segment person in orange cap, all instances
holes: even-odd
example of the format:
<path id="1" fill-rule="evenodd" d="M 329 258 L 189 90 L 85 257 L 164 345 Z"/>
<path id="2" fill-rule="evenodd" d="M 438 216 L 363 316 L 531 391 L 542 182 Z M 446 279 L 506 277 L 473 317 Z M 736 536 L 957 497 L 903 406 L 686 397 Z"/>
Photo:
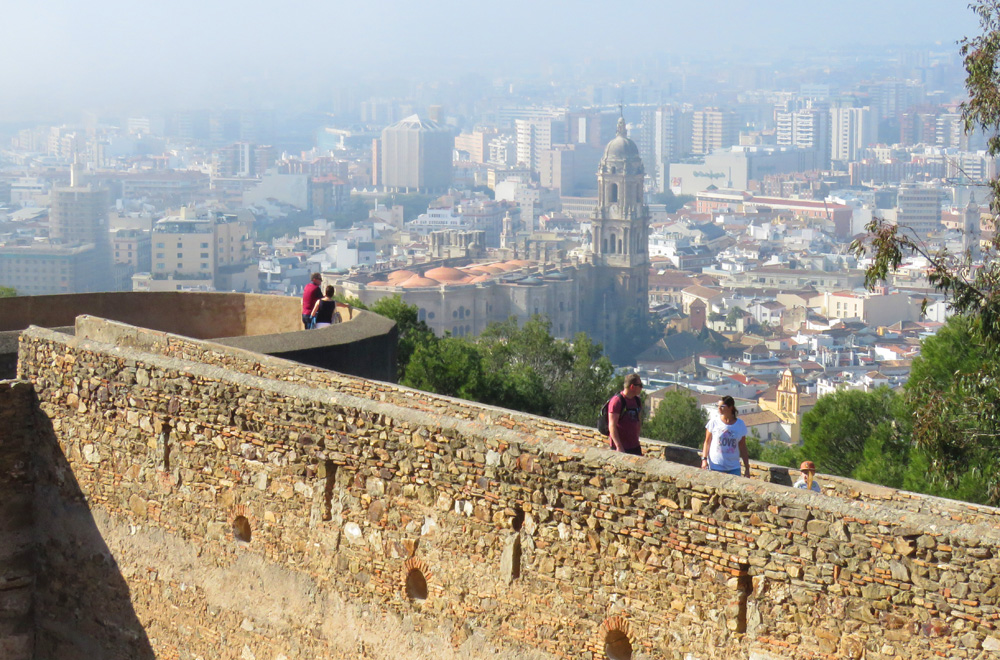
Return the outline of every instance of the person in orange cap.
<path id="1" fill-rule="evenodd" d="M 814 463 L 811 461 L 803 461 L 800 466 L 801 477 L 795 482 L 794 487 L 813 491 L 817 493 L 821 493 L 821 489 L 818 483 L 814 478 L 816 470 Z"/>

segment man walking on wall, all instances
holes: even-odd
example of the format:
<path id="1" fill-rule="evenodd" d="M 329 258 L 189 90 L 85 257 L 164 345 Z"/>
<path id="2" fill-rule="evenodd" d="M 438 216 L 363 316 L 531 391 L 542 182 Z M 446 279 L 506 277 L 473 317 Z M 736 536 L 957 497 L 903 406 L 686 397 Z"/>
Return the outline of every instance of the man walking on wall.
<path id="1" fill-rule="evenodd" d="M 642 405 L 639 395 L 643 387 L 640 376 L 634 373 L 630 373 L 625 378 L 623 391 L 614 395 L 608 405 L 608 425 L 610 433 L 609 440 L 613 450 L 641 456 L 642 454 L 639 438 L 641 429 Z"/>
<path id="2" fill-rule="evenodd" d="M 322 285 L 322 275 L 315 271 L 311 276 L 310 281 L 304 288 L 302 303 L 302 321 L 305 329 L 311 329 L 312 321 L 311 315 L 317 301 L 322 298 L 321 283 Z"/>

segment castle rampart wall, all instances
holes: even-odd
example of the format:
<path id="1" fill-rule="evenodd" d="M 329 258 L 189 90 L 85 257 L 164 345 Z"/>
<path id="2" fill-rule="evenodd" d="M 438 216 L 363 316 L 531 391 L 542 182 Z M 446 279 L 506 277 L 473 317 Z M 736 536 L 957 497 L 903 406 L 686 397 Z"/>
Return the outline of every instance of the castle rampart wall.
<path id="1" fill-rule="evenodd" d="M 35 567 L 33 559 L 34 541 L 34 519 L 32 502 L 31 447 L 35 429 L 30 422 L 33 416 L 33 392 L 30 384 L 24 382 L 0 381 L 0 485 L 0 657 L 9 660 L 32 660 L 34 656 L 34 611 Z"/>
<path id="2" fill-rule="evenodd" d="M 477 637 L 510 649 L 538 648 L 552 658 L 632 657 L 680 658 L 993 658 L 1000 647 L 1000 532 L 988 522 L 993 512 L 907 496 L 897 503 L 849 502 L 763 482 L 716 474 L 661 460 L 626 456 L 593 447 L 579 428 L 525 416 L 378 383 L 327 376 L 269 358 L 182 344 L 137 349 L 31 328 L 22 334 L 19 373 L 34 384 L 39 407 L 131 592 L 131 602 L 157 657 L 363 657 L 367 651 L 338 647 L 338 621 L 326 618 L 327 604 L 336 601 L 396 614 L 416 630 L 439 632 L 456 645 Z M 948 516 L 921 513 L 919 506 L 935 507 Z M 58 551 L 78 561 L 69 543 Z"/>

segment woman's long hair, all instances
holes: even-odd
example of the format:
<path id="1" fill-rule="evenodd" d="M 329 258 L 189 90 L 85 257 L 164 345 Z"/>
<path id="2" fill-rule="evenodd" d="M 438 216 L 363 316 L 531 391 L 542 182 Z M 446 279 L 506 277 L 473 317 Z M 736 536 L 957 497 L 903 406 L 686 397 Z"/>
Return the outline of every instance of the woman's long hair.
<path id="1" fill-rule="evenodd" d="M 738 411 L 735 405 L 735 401 L 733 397 L 728 395 L 721 398 L 721 402 L 732 409 L 734 418 L 738 417 Z"/>

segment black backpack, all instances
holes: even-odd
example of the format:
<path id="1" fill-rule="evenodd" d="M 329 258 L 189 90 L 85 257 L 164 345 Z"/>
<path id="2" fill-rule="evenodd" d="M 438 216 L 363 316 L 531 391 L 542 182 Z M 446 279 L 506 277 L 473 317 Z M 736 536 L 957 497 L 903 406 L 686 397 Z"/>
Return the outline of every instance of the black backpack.
<path id="1" fill-rule="evenodd" d="M 606 436 L 610 436 L 609 415 L 609 409 L 610 403 L 616 396 L 623 398 L 623 403 L 627 409 L 627 404 L 621 392 L 617 392 L 602 406 L 597 423 L 597 429 L 599 433 Z M 641 418 L 642 402 L 641 398 L 636 397 L 638 410 Z"/>

